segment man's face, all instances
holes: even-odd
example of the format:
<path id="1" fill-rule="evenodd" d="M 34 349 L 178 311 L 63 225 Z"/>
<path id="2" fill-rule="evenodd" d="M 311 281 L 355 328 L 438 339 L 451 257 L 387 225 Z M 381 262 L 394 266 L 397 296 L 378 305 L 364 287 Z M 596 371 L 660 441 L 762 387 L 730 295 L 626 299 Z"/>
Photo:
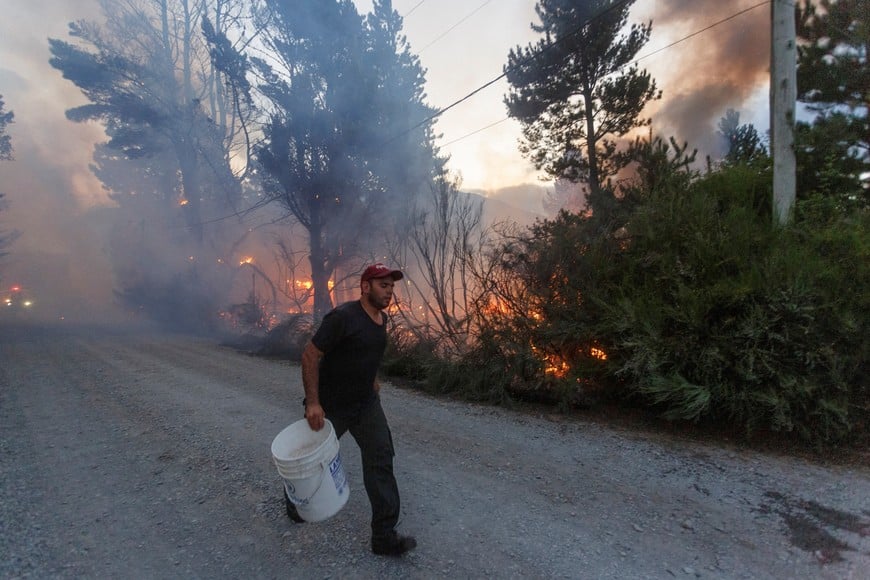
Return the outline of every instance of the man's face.
<path id="1" fill-rule="evenodd" d="M 375 278 L 363 283 L 362 289 L 363 294 L 371 305 L 381 310 L 388 307 L 392 299 L 395 282 L 391 277 L 385 277 L 383 278 Z"/>

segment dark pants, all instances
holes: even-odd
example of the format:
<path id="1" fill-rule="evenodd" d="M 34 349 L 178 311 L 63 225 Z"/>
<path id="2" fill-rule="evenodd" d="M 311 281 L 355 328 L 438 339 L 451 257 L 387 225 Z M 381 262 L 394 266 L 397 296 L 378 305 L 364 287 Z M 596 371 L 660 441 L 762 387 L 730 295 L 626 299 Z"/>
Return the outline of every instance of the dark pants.
<path id="1" fill-rule="evenodd" d="M 354 417 L 345 417 L 328 413 L 327 417 L 332 423 L 338 438 L 342 437 L 348 430 L 359 446 L 362 460 L 364 485 L 371 504 L 372 514 L 371 528 L 373 537 L 383 537 L 392 534 L 398 522 L 400 510 L 400 501 L 398 489 L 393 470 L 394 449 L 390 430 L 379 399 L 363 409 Z"/>

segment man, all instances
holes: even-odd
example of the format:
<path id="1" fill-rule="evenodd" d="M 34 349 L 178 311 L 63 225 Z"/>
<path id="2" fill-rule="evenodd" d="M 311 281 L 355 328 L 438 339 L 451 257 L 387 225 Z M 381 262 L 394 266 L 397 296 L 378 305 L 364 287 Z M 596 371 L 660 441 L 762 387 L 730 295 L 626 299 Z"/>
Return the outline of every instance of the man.
<path id="1" fill-rule="evenodd" d="M 399 556 L 417 547 L 414 537 L 399 535 L 396 530 L 400 512 L 400 499 L 393 471 L 394 450 L 390 430 L 380 402 L 377 373 L 387 342 L 385 309 L 391 303 L 395 282 L 403 278 L 402 272 L 378 263 L 366 268 L 361 276 L 361 299 L 339 305 L 326 315 L 302 355 L 302 375 L 305 394 L 305 418 L 315 432 L 323 427 L 325 417 L 331 421 L 338 437 L 349 431 L 359 445 L 362 459 L 364 484 L 372 509 L 371 527 L 372 531 L 371 549 L 375 554 Z M 288 501 L 288 515 L 298 521 L 294 506 Z"/>

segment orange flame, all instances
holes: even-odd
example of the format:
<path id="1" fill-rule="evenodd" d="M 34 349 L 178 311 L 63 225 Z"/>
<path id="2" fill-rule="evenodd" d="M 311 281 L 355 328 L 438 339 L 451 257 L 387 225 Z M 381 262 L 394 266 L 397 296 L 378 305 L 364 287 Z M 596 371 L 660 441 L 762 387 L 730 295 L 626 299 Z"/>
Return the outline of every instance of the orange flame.
<path id="1" fill-rule="evenodd" d="M 561 379 L 568 375 L 571 369 L 570 364 L 561 356 L 554 354 L 548 354 L 541 357 L 544 364 L 544 372 L 548 375 Z M 605 351 L 596 347 L 589 347 L 589 355 L 594 358 L 602 361 L 607 360 L 607 355 Z M 538 348 L 532 347 L 533 352 L 537 352 Z"/>
<path id="2" fill-rule="evenodd" d="M 544 372 L 557 378 L 564 378 L 570 370 L 570 365 L 563 359 L 556 355 L 546 355 L 543 360 L 548 364 L 544 367 Z"/>
<path id="3" fill-rule="evenodd" d="M 507 302 L 497 297 L 491 297 L 488 304 L 482 308 L 482 312 L 488 315 L 492 315 L 497 314 L 502 315 L 506 315 L 510 313 L 510 309 Z"/>

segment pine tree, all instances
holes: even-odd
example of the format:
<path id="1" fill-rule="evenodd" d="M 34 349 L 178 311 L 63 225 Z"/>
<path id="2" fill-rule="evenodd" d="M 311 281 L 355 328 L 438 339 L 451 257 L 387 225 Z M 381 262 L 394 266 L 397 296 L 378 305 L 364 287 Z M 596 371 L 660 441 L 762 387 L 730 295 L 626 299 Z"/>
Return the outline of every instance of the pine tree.
<path id="1" fill-rule="evenodd" d="M 628 13 L 633 1 L 595 0 L 539 0 L 535 9 L 541 22 L 531 27 L 543 37 L 525 48 L 518 47 L 510 51 L 505 71 L 511 90 L 505 99 L 510 115 L 522 122 L 524 140 L 520 149 L 539 168 L 555 179 L 563 178 L 588 185 L 593 212 L 607 209 L 614 199 L 612 191 L 606 191 L 610 180 L 628 160 L 617 154 L 617 139 L 648 122 L 640 117 L 645 104 L 661 96 L 654 81 L 648 73 L 631 64 L 640 49 L 649 39 L 651 24 L 633 25 L 626 31 Z"/>
<path id="2" fill-rule="evenodd" d="M 0 160 L 12 160 L 13 149 L 11 139 L 7 132 L 8 125 L 12 123 L 14 118 L 14 113 L 11 111 L 4 111 L 5 105 L 1 94 L 0 96 Z M 4 232 L 0 229 L 0 258 L 7 253 L 2 250 L 7 247 L 18 234 L 15 232 Z M 0 211 L 4 206 L 4 194 L 0 191 Z"/>
<path id="3" fill-rule="evenodd" d="M 718 124 L 719 136 L 724 140 L 726 147 L 725 163 L 729 164 L 750 163 L 767 157 L 767 151 L 763 144 L 756 128 L 751 124 L 740 124 L 740 113 L 733 109 L 728 109 Z"/>
<path id="4" fill-rule="evenodd" d="M 11 160 L 13 149 L 10 137 L 7 132 L 7 128 L 9 124 L 13 123 L 14 115 L 13 111 L 4 111 L 5 105 L 2 95 L 0 95 L 0 160 Z"/>
<path id="5" fill-rule="evenodd" d="M 110 247 L 120 299 L 139 309 L 146 297 L 154 307 L 148 313 L 188 325 L 212 325 L 229 289 L 227 268 L 220 262 L 238 234 L 228 221 L 215 220 L 241 208 L 242 187 L 230 161 L 239 143 L 231 119 L 238 119 L 237 111 L 226 105 L 223 84 L 217 78 L 197 23 L 207 14 L 227 27 L 240 8 L 237 0 L 146 0 L 139 2 L 116 2 L 101 0 L 105 22 L 76 21 L 69 26 L 69 40 L 49 39 L 50 64 L 81 91 L 89 103 L 67 110 L 67 118 L 75 122 L 101 122 L 109 141 L 97 146 L 92 168 L 103 184 L 109 196 L 118 203 L 116 216 L 120 225 L 136 224 L 136 229 L 112 229 Z"/>
<path id="6" fill-rule="evenodd" d="M 71 40 L 49 39 L 51 55 L 50 64 L 76 85 L 90 102 L 67 111 L 67 117 L 74 122 L 98 121 L 103 123 L 109 138 L 108 145 L 127 159 L 155 159 L 152 170 L 165 173 L 174 191 L 165 191 L 166 201 L 182 213 L 190 231 L 202 241 L 204 215 L 238 209 L 242 190 L 231 168 L 230 158 L 237 147 L 237 128 L 226 119 L 238 119 L 237 111 L 228 109 L 222 84 L 216 80 L 216 72 L 208 58 L 205 43 L 197 28 L 200 17 L 207 13 L 220 14 L 224 22 L 230 17 L 225 12 L 236 3 L 217 0 L 196 5 L 189 0 L 155 0 L 121 5 L 103 0 L 104 24 L 82 21 L 71 23 L 68 30 Z M 112 192 L 122 197 L 131 191 Z"/>
<path id="7" fill-rule="evenodd" d="M 427 190 L 437 166 L 430 121 L 417 128 L 431 113 L 423 101 L 424 72 L 401 36 L 401 20 L 388 1 L 375 1 L 373 13 L 363 20 L 350 0 L 269 0 L 271 20 L 265 26 L 264 42 L 285 66 L 277 66 L 254 57 L 250 62 L 265 80 L 257 89 L 267 98 L 273 111 L 265 126 L 265 139 L 257 154 L 262 169 L 267 196 L 283 205 L 307 231 L 314 293 L 314 317 L 320 319 L 332 305 L 328 282 L 338 268 L 381 248 L 384 229 L 392 226 L 389 216 L 403 197 Z"/>
<path id="8" fill-rule="evenodd" d="M 846 207 L 867 207 L 870 203 L 870 186 L 865 178 L 870 168 L 870 120 L 868 113 L 870 102 L 870 4 L 865 0 L 805 0 L 797 10 L 798 58 L 798 97 L 816 116 L 811 123 L 798 123 L 796 146 L 798 162 L 799 196 L 813 192 L 837 199 Z"/>

